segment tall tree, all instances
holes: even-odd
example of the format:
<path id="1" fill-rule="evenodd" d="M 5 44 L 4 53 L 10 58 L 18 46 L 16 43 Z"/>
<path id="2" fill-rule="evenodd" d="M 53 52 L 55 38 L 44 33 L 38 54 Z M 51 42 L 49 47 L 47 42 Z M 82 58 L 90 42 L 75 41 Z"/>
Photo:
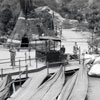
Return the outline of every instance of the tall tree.
<path id="1" fill-rule="evenodd" d="M 6 5 L 1 11 L 1 17 L 0 15 L 1 22 L 5 24 L 5 25 L 9 22 L 12 17 L 12 12 L 9 5 Z"/>
<path id="2" fill-rule="evenodd" d="M 20 4 L 22 11 L 25 16 L 26 20 L 27 19 L 27 15 L 30 13 L 33 8 L 32 4 L 32 0 L 20 0 Z"/>

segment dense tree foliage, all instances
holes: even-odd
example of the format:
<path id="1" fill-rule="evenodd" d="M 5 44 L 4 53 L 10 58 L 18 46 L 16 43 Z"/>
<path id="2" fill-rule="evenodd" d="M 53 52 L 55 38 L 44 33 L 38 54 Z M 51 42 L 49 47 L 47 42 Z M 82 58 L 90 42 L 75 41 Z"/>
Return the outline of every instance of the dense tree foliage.
<path id="1" fill-rule="evenodd" d="M 88 10 L 87 14 L 86 12 L 86 17 L 88 24 L 88 28 L 93 32 L 97 33 L 98 36 L 100 33 L 100 7 L 96 4 L 92 4 Z"/>
<path id="2" fill-rule="evenodd" d="M 2 9 L 0 13 L 0 27 L 1 25 L 0 31 L 1 29 L 0 33 L 1 35 L 5 35 L 6 34 L 8 29 L 7 28 L 8 24 L 12 18 L 12 12 L 9 5 L 5 5 Z"/>
<path id="3" fill-rule="evenodd" d="M 3 35 L 10 35 L 15 25 L 18 18 L 20 11 L 20 7 L 21 9 L 22 10 L 24 15 L 25 15 L 25 17 L 31 18 L 35 18 L 40 17 L 35 13 L 34 9 L 38 6 L 36 5 L 31 1 L 35 1 L 34 0 L 18 0 L 21 2 L 19 2 L 16 0 L 11 1 L 13 0 L 1 0 L 0 2 L 2 2 L 1 5 L 0 16 L 1 14 L 0 19 L 0 34 Z M 45 26 L 50 29 L 52 28 L 52 22 L 53 24 L 52 16 L 50 16 L 50 14 L 46 12 L 44 14 L 43 12 L 41 17 L 45 17 L 41 19 L 43 19 L 43 22 L 44 26 Z M 39 1 L 38 0 L 34 2 L 37 3 L 41 2 Z M 49 24 L 46 24 L 47 23 Z"/>
<path id="4" fill-rule="evenodd" d="M 0 18 L 2 23 L 6 24 L 5 25 L 9 22 L 12 17 L 12 10 L 11 12 L 10 7 L 11 6 L 7 5 L 2 9 Z"/>
<path id="5" fill-rule="evenodd" d="M 59 12 L 64 18 L 66 14 L 67 16 L 67 18 L 76 19 L 80 22 L 78 23 L 80 23 L 85 20 L 86 21 L 88 22 L 88 28 L 93 31 L 94 29 L 98 34 L 99 36 L 100 30 L 100 0 L 95 0 L 95 2 L 94 3 L 90 5 L 88 4 L 88 0 L 52 0 L 54 1 L 48 0 L 32 0 L 33 1 L 30 4 L 35 4 L 34 5 L 34 7 L 32 7 L 32 5 L 31 6 L 30 8 L 29 8 L 29 2 L 28 3 L 26 2 L 28 10 L 30 13 L 29 12 L 28 17 L 33 17 L 31 18 L 38 17 L 35 12 L 34 14 L 34 10 L 33 8 L 36 7 L 40 6 L 41 5 L 47 5 L 53 9 L 54 10 L 58 12 Z M 0 19 L 0 33 L 5 33 L 6 35 L 6 33 L 10 34 L 13 29 L 15 25 L 20 12 L 20 4 L 19 0 L 0 0 L 0 16 L 1 14 Z M 44 14 L 44 18 L 43 23 L 46 22 L 44 25 L 46 26 L 47 20 L 49 21 L 48 23 L 52 23 L 52 18 L 50 22 L 50 19 L 51 17 L 53 17 L 47 14 Z M 9 5 L 9 7 L 8 8 L 4 5 Z M 31 1 L 31 0 L 25 0 L 27 1 Z M 25 9 L 24 11 L 26 12 Z M 20 0 L 22 1 L 24 0 Z M 49 25 L 51 24 L 47 24 Z M 49 27 L 51 26 L 47 26 Z"/>

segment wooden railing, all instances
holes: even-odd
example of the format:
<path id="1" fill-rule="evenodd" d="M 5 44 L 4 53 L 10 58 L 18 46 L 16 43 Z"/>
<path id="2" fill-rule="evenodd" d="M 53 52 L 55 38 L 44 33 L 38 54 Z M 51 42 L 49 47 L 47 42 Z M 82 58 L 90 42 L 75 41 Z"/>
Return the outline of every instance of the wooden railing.
<path id="1" fill-rule="evenodd" d="M 39 69 L 38 66 L 38 59 L 42 59 L 40 58 L 31 58 L 30 55 L 28 59 L 24 58 L 23 60 L 18 60 L 14 61 L 19 63 L 18 66 L 14 66 L 7 68 L 1 68 L 1 72 L 0 77 L 2 77 L 2 79 L 5 75 L 10 73 L 12 76 L 17 75 L 21 72 L 24 70 L 22 69 L 26 69 L 26 73 L 25 72 L 22 74 L 26 74 L 26 76 L 28 76 L 28 73 L 35 72 L 39 70 L 41 70 L 47 68 L 47 73 L 49 73 L 49 71 L 48 71 L 50 66 L 52 65 L 56 65 L 56 64 L 60 65 L 64 65 L 65 63 L 65 66 L 67 62 L 67 65 L 70 61 L 71 62 L 70 58 L 69 60 L 67 59 L 63 61 L 55 62 L 50 62 L 52 63 L 46 62 L 45 61 L 45 65 Z M 32 61 L 35 61 L 36 63 L 36 68 L 34 69 L 29 70 L 29 67 L 30 66 L 32 66 Z M 9 61 L 5 62 L 7 61 L 3 62 L 0 62 L 0 64 L 6 64 L 11 62 Z M 75 59 L 76 62 L 76 60 L 79 61 L 79 65 L 80 64 L 82 59 L 81 59 L 79 55 L 79 59 Z M 21 66 L 21 62 L 25 62 L 26 65 L 25 66 Z M 29 65 L 28 67 L 27 62 L 28 60 L 29 64 Z M 8 71 L 11 70 L 11 72 Z M 72 60 L 72 62 L 73 61 L 75 60 Z M 5 60 L 4 58 L 3 60 Z M 14 71 L 16 72 L 13 72 Z"/>

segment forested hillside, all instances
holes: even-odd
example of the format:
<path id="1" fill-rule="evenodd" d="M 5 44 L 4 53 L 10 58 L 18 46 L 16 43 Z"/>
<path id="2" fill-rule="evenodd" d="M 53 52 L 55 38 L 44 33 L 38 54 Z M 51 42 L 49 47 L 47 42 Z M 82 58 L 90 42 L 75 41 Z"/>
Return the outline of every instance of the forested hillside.
<path id="1" fill-rule="evenodd" d="M 51 0 L 53 1 L 49 0 L 32 0 L 33 2 L 33 9 L 39 7 L 39 6 L 43 6 L 47 5 L 48 6 L 52 9 L 56 11 L 62 15 L 64 17 L 68 16 L 67 17 L 67 18 L 76 19 L 80 22 L 84 20 L 87 20 L 89 24 L 90 25 L 92 23 L 97 25 L 97 29 L 99 30 L 97 22 L 99 22 L 98 19 L 99 21 L 100 11 L 99 13 L 100 9 L 100 0 L 94 0 L 96 1 L 92 0 Z M 4 35 L 8 34 L 9 35 L 12 31 L 14 27 L 20 12 L 20 7 L 19 0 L 0 0 L 0 35 Z M 93 23 L 90 21 L 94 19 L 92 18 L 95 18 L 90 15 L 96 16 L 95 19 L 96 19 L 94 23 Z M 93 26 L 88 26 L 94 28 L 94 26 L 92 25 Z M 96 12 L 97 14 L 93 13 Z"/>

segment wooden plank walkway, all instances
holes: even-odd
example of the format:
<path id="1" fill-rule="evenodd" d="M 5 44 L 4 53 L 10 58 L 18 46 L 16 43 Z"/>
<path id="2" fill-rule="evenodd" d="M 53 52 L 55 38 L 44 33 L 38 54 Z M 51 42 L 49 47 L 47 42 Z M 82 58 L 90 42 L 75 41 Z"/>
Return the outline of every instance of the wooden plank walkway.
<path id="1" fill-rule="evenodd" d="M 56 71 L 60 68 L 58 67 L 51 67 L 47 68 L 45 62 L 42 62 L 38 61 L 34 58 L 35 56 L 35 52 L 34 50 L 29 53 L 26 49 L 26 51 L 24 50 L 23 50 L 19 52 L 18 51 L 16 57 L 17 63 L 16 61 L 16 66 L 10 66 L 9 52 L 8 50 L 4 51 L 6 50 L 1 51 L 0 49 L 1 54 L 0 55 L 2 58 L 1 60 L 0 58 L 0 77 L 3 77 L 7 74 L 11 74 L 12 78 L 13 79 L 24 78 L 28 76 L 29 77 L 31 77 L 34 72 L 38 72 L 42 70 L 44 70 L 48 73 L 46 74 L 51 73 L 57 72 Z M 78 61 L 77 62 L 77 63 L 74 61 L 73 60 L 70 64 L 65 66 L 65 71 L 69 71 L 79 69 L 80 64 L 79 66 Z M 33 60 L 30 60 L 29 57 L 31 54 L 31 59 Z M 5 57 L 2 55 L 6 54 L 7 56 Z M 20 74 L 21 72 L 21 76 L 17 76 Z M 28 59 L 27 61 L 24 60 Z M 27 57 L 24 56 L 27 55 Z M 28 66 L 28 67 L 26 66 L 27 64 Z M 21 61 L 22 60 L 24 61 Z M 6 62 L 8 63 L 5 63 Z"/>
<path id="2" fill-rule="evenodd" d="M 16 99 L 14 98 L 18 98 L 16 100 L 18 99 L 19 100 L 19 99 L 22 100 L 23 97 L 23 100 L 28 100 L 26 99 L 25 99 L 25 95 L 29 94 L 28 93 L 28 91 L 33 91 L 33 89 L 31 88 L 35 87 L 33 88 L 37 87 L 33 84 L 37 83 L 35 84 L 40 83 L 41 83 L 41 79 L 42 81 L 44 77 L 48 75 L 46 66 L 42 67 L 40 70 L 40 68 L 35 71 L 34 69 L 34 72 L 28 74 L 30 78 L 28 78 L 30 79 L 25 82 L 27 83 L 27 81 L 30 83 L 25 85 L 26 86 L 23 86 L 16 92 L 11 96 L 12 97 L 7 100 L 11 100 L 9 99 L 14 100 Z M 70 64 L 66 66 L 65 67 L 65 71 L 69 72 L 70 71 L 79 69 L 81 65 L 79 66 L 80 65 L 76 62 Z M 60 67 L 51 67 L 53 68 L 49 68 L 49 73 L 53 73 L 59 71 Z M 33 92 L 29 92 L 31 93 L 29 96 L 29 98 L 31 94 L 32 95 Z M 20 95 L 21 92 L 22 95 Z M 57 83 L 59 83 L 58 81 Z M 37 82 L 38 81 L 40 82 Z"/>
<path id="3" fill-rule="evenodd" d="M 12 69 L 9 70 L 9 68 L 5 73 L 1 74 L 0 73 L 0 77 L 4 77 L 5 75 L 10 74 L 12 77 L 12 79 L 18 79 L 22 78 L 31 77 L 33 76 L 33 73 L 38 72 L 42 70 L 44 70 L 44 72 L 48 73 L 46 74 L 57 72 L 58 71 L 60 66 L 56 67 L 49 67 L 49 68 L 45 66 L 43 66 L 39 68 L 34 68 L 31 66 L 32 67 L 28 66 L 30 67 L 27 66 L 27 68 L 25 67 L 20 69 L 22 69 L 20 72 L 17 68 L 17 71 L 16 68 L 13 72 L 12 70 L 14 69 L 10 70 Z M 81 64 L 79 65 L 77 61 L 73 61 L 75 62 L 72 62 L 64 67 L 66 73 L 67 72 L 73 71 L 76 70 L 77 70 L 81 67 L 79 66 L 83 66 Z M 18 74 L 22 73 L 21 74 L 21 75 Z"/>
<path id="4" fill-rule="evenodd" d="M 25 100 L 25 96 L 27 99 L 31 94 L 32 96 L 33 92 L 35 92 L 35 91 L 39 86 L 46 77 L 47 76 L 46 72 L 43 71 L 45 70 L 34 73 L 33 74 L 31 79 L 29 78 L 30 79 L 29 81 L 28 79 L 24 85 L 23 84 L 21 88 L 20 86 L 20 89 L 13 94 L 8 100 L 23 100 L 21 99 Z M 27 81 L 28 81 L 28 85 L 27 82 Z M 27 94 L 28 94 L 28 95 L 27 96 Z M 34 90 L 34 91 L 33 91 L 33 90 Z"/>

